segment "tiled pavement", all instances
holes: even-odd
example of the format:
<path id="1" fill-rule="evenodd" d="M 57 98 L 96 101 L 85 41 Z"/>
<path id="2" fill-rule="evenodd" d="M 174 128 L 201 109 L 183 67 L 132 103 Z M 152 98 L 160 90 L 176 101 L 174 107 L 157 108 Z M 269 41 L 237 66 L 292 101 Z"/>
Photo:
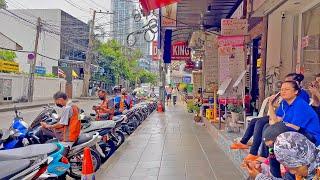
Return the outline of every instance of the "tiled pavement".
<path id="1" fill-rule="evenodd" d="M 113 180 L 232 180 L 243 179 L 242 175 L 224 153 L 217 145 L 209 134 L 206 128 L 193 123 L 191 114 L 186 113 L 181 105 L 176 107 L 169 107 L 165 113 L 153 113 L 126 141 L 117 151 L 100 169 L 96 174 L 96 179 Z"/>

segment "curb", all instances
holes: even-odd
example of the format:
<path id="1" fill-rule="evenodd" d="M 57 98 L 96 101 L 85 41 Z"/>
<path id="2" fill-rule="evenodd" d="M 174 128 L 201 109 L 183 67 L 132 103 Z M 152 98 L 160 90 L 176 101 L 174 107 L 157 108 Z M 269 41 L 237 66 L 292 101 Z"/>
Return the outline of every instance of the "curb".
<path id="1" fill-rule="evenodd" d="M 17 110 L 29 109 L 39 107 L 45 106 L 49 104 L 50 105 L 54 105 L 54 103 L 41 103 L 41 104 L 25 105 L 23 105 L 19 106 L 19 104 L 15 104 L 18 105 L 16 106 Z M 0 112 L 14 111 L 15 107 L 14 109 L 15 103 L 14 105 L 13 103 L 13 107 L 0 108 Z M 78 101 L 80 100 L 76 99 L 71 101 L 74 103 L 80 102 Z"/>

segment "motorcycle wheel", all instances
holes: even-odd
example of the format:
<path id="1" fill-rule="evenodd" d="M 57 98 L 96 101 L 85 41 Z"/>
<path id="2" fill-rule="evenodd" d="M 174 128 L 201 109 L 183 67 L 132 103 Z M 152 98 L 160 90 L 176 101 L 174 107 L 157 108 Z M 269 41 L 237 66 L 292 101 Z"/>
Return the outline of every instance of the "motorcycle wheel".
<path id="1" fill-rule="evenodd" d="M 75 179 L 81 179 L 82 165 L 83 155 L 83 151 L 68 158 L 70 164 L 70 168 L 68 174 L 71 177 Z M 93 163 L 95 173 L 98 170 L 101 164 L 101 159 L 98 153 L 95 151 L 91 149 L 91 155 Z"/>
<path id="2" fill-rule="evenodd" d="M 115 133 L 116 139 L 112 140 L 115 142 L 116 148 L 118 148 L 122 145 L 125 140 L 125 135 L 120 131 L 116 131 Z"/>
<path id="3" fill-rule="evenodd" d="M 116 148 L 116 147 L 113 141 L 108 141 L 107 143 L 104 142 L 100 142 L 99 145 L 103 152 L 104 152 L 105 156 L 104 158 L 102 157 L 101 156 L 101 160 L 103 164 L 106 160 L 107 161 L 108 158 L 112 156 L 111 155 L 115 152 Z"/>

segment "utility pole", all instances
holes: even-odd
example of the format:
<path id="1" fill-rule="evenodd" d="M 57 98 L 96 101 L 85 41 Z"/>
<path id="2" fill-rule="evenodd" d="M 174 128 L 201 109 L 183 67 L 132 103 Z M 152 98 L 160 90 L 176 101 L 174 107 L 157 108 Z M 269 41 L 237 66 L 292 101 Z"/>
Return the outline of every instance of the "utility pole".
<path id="1" fill-rule="evenodd" d="M 38 46 L 39 40 L 41 29 L 41 19 L 39 16 L 37 20 L 36 35 L 34 51 L 34 60 L 31 62 L 30 67 L 29 76 L 28 93 L 28 102 L 32 102 L 33 101 L 34 85 L 34 78 L 36 62 L 36 58 L 38 53 Z"/>
<path id="2" fill-rule="evenodd" d="M 86 60 L 84 66 L 84 77 L 83 84 L 82 95 L 83 97 L 87 97 L 88 95 L 89 83 L 91 76 L 91 69 L 92 55 L 94 40 L 94 28 L 95 22 L 96 12 L 94 9 L 93 14 L 93 16 L 90 27 L 89 35 L 89 39 L 88 50 L 86 56 Z"/>

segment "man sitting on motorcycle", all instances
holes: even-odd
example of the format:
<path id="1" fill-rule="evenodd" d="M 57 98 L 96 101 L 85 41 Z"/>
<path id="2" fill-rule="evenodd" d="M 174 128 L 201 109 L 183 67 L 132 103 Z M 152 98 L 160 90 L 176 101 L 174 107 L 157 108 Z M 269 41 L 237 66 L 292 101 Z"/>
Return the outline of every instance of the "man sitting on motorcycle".
<path id="1" fill-rule="evenodd" d="M 127 95 L 126 91 L 127 90 L 123 88 L 122 90 L 121 88 L 121 95 L 115 98 L 118 98 L 117 102 L 115 104 L 115 108 L 116 110 L 114 115 L 117 116 L 117 115 L 121 115 L 125 109 L 129 109 L 133 106 L 133 102 L 131 97 Z"/>
<path id="2" fill-rule="evenodd" d="M 41 122 L 41 128 L 37 135 L 40 139 L 40 140 L 43 144 L 45 139 L 44 136 L 50 137 L 54 137 L 58 139 L 60 143 L 67 147 L 66 149 L 71 148 L 74 143 L 78 138 L 80 134 L 81 127 L 81 123 L 79 119 L 79 108 L 75 105 L 68 102 L 68 98 L 66 94 L 62 92 L 58 92 L 54 94 L 53 98 L 56 105 L 60 108 L 62 108 L 62 112 L 60 117 L 57 120 L 59 121 L 56 123 L 51 125 L 44 122 Z"/>
<path id="3" fill-rule="evenodd" d="M 98 106 L 93 106 L 93 110 L 96 112 L 97 118 L 95 119 L 99 120 L 103 119 L 108 120 L 112 119 L 113 114 L 114 112 L 112 103 L 110 103 L 109 98 L 108 100 L 106 90 L 102 89 L 101 88 L 98 92 L 99 99 L 102 100 L 101 104 Z"/>

